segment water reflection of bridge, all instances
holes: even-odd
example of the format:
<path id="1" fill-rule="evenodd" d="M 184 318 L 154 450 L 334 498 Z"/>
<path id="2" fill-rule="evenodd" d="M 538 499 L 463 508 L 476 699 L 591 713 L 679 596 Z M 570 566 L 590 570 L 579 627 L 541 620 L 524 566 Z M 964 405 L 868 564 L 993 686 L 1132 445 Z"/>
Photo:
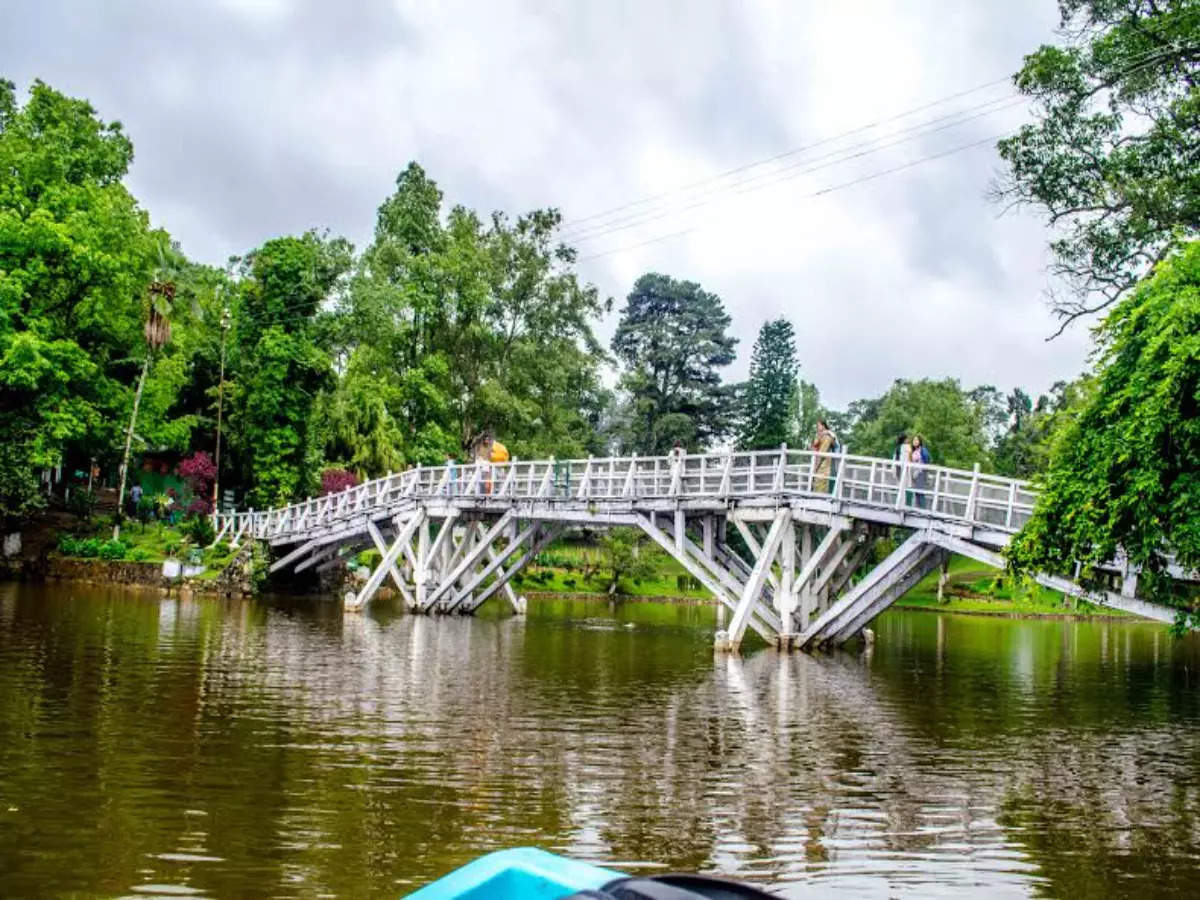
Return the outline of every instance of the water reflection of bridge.
<path id="1" fill-rule="evenodd" d="M 308 684 L 306 705 L 333 730 L 357 735 L 343 752 L 369 760 L 363 814 L 380 817 L 373 830 L 387 833 L 387 815 L 408 815 L 397 795 L 418 798 L 431 834 L 415 846 L 454 845 L 463 861 L 503 843 L 531 842 L 594 861 L 725 872 L 802 890 L 840 889 L 861 896 L 920 885 L 921 895 L 955 895 L 980 884 L 1022 895 L 1065 861 L 1103 880 L 1164 877 L 1127 853 L 1128 836 L 1139 829 L 1170 829 L 1177 863 L 1200 823 L 1200 785 L 1146 755 L 1149 747 L 1171 745 L 1185 758 L 1200 749 L 1184 718 L 1153 714 L 1129 726 L 1147 691 L 1161 693 L 1173 645 L 1160 630 L 1105 623 L 1054 624 L 989 623 L 981 640 L 978 623 L 912 616 L 882 624 L 888 640 L 861 657 L 760 654 L 748 659 L 679 655 L 681 640 L 638 625 L 633 635 L 601 618 L 581 624 L 402 617 L 382 627 L 370 617 L 346 617 L 340 650 L 367 664 L 341 676 L 312 662 L 321 655 L 307 642 L 271 656 L 287 661 L 278 684 Z M 1109 834 L 1081 852 L 1077 835 L 1095 826 Z M 662 640 L 651 676 L 646 670 L 646 641 Z M 1055 809 L 1060 820 L 1036 819 L 1039 809 Z M 1051 894 L 1071 895 L 1070 879 Z M 988 665 L 975 670 L 977 651 Z"/>
<path id="2" fill-rule="evenodd" d="M 983 473 L 843 454 L 824 454 L 784 449 L 771 451 L 511 463 L 417 469 L 368 482 L 344 492 L 269 511 L 219 514 L 219 536 L 263 538 L 280 550 L 271 570 L 318 570 L 339 564 L 348 553 L 374 546 L 383 557 L 346 607 L 360 610 L 389 579 L 413 611 L 471 613 L 495 595 L 521 609 L 511 579 L 567 526 L 629 526 L 642 530 L 730 610 L 728 629 L 718 634 L 718 646 L 736 650 L 748 628 L 782 647 L 845 643 L 927 573 L 945 564 L 952 551 L 991 565 L 1003 565 L 1000 551 L 1030 516 L 1036 496 L 1029 483 Z M 1039 574 L 1038 581 L 1057 589 L 1160 621 L 1174 621 L 1175 610 L 1136 599 L 1136 572 L 1119 560 L 1112 565 L 1113 590 L 1086 593 L 1066 578 Z M 876 542 L 895 526 L 910 530 L 910 536 L 852 585 L 850 578 L 872 559 Z"/>
<path id="3" fill-rule="evenodd" d="M 1188 895 L 1200 833 L 1200 696 L 1194 691 L 1200 643 L 1170 640 L 1163 629 L 1124 623 L 1023 623 L 912 614 L 887 616 L 876 625 L 884 638 L 864 655 L 713 657 L 694 628 L 638 624 L 638 607 L 620 609 L 631 630 L 599 610 L 574 610 L 587 620 L 547 619 L 542 605 L 509 620 L 394 615 L 386 603 L 360 616 L 329 607 L 274 609 L 255 603 L 147 598 L 0 585 L 0 658 L 15 690 L 0 693 L 0 718 L 14 737 L 0 744 L 0 763 L 9 815 L 0 843 L 15 871 L 0 875 L 14 897 L 46 889 L 123 894 L 149 880 L 219 897 L 264 893 L 391 897 L 497 846 L 531 843 L 601 862 L 722 871 L 775 885 L 786 896 L 960 894 L 965 889 L 1058 896 Z M 61 852 L 31 852 L 51 832 Z"/>

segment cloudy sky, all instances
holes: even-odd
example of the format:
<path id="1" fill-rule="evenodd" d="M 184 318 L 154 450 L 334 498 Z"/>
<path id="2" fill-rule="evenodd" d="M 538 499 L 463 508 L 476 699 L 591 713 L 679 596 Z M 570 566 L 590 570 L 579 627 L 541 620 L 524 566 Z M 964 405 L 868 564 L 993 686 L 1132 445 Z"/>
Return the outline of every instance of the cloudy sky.
<path id="1" fill-rule="evenodd" d="M 908 0 L 904 2 L 581 0 L 447 2 L 288 0 L 211 0 L 207 2 L 6 0 L 0 42 L 0 73 L 24 91 L 35 77 L 94 103 L 103 118 L 123 121 L 136 146 L 130 189 L 193 257 L 216 264 L 282 233 L 327 227 L 363 246 L 370 238 L 376 208 L 407 161 L 418 159 L 453 201 L 484 211 L 559 206 L 579 252 L 581 273 L 620 303 L 642 271 L 659 271 L 698 282 L 724 299 L 741 345 L 729 378 L 743 377 L 756 331 L 769 318 L 786 315 L 796 326 L 803 373 L 834 407 L 882 391 L 897 377 L 943 376 L 1039 391 L 1082 370 L 1089 340 L 1084 327 L 1046 344 L 1055 325 L 1046 308 L 1046 230 L 1034 214 L 1001 213 L 985 194 L 1001 166 L 992 140 L 1029 115 L 1005 81 L 1026 53 L 1054 36 L 1054 0 Z"/>

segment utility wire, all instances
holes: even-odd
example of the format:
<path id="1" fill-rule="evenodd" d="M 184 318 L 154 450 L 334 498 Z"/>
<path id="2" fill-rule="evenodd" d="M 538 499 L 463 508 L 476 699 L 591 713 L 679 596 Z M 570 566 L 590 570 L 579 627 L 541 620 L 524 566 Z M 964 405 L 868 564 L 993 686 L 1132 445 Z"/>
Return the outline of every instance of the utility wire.
<path id="1" fill-rule="evenodd" d="M 960 145 L 938 153 L 928 155 L 903 164 L 885 169 L 838 184 L 827 187 L 803 196 L 797 199 L 810 199 L 845 189 L 934 160 L 990 143 L 1007 136 L 1013 132 L 1004 132 L 983 139 Z M 592 254 L 578 259 L 580 263 L 620 253 L 688 234 L 699 230 L 713 223 L 703 223 L 636 243 Z"/>
<path id="2" fill-rule="evenodd" d="M 749 162 L 688 184 L 644 198 L 632 201 L 571 220 L 564 223 L 563 231 L 571 231 L 583 223 L 634 207 L 649 203 L 680 192 L 684 192 L 739 173 L 780 160 L 907 117 L 950 101 L 982 91 L 1011 80 L 1011 76 L 1006 76 L 928 102 L 901 112 L 805 145 L 801 145 L 760 160 Z"/>
<path id="3" fill-rule="evenodd" d="M 983 105 L 991 107 L 931 128 L 926 128 L 930 123 L 922 123 L 914 127 L 925 130 L 905 135 L 909 129 L 849 147 L 813 160 L 799 160 L 785 167 L 762 173 L 699 195 L 686 205 L 659 210 L 649 209 L 623 220 L 614 221 L 610 227 L 599 229 L 587 234 L 566 236 L 565 240 L 576 244 L 591 240 L 704 206 L 728 194 L 742 194 L 778 184 L 791 179 L 885 150 L 1027 103 L 1026 98 L 1009 96 Z"/>
<path id="4" fill-rule="evenodd" d="M 693 199 L 686 196 L 693 188 L 714 185 L 698 196 L 714 193 L 759 179 L 772 179 L 775 174 L 862 147 L 861 143 L 842 148 L 809 160 L 798 160 L 786 166 L 755 174 L 732 185 L 717 184 L 732 175 L 754 169 L 887 123 L 908 117 L 918 112 L 989 88 L 1009 80 L 1001 78 L 966 90 L 955 93 L 903 112 L 814 143 L 795 148 L 765 159 L 748 163 L 684 186 L 567 222 L 559 229 L 562 240 L 567 243 L 577 243 L 612 232 L 611 226 L 663 218 L 665 214 L 653 208 L 662 199 L 677 196 L 678 202 Z M 1015 98 L 1023 101 L 1037 99 L 1020 93 L 1009 93 L 1004 96 L 958 110 L 905 128 L 892 134 L 871 139 L 867 143 L 875 142 L 918 129 Z M 1123 76 L 1164 59 L 1164 49 L 1157 48 L 1129 59 Z M 613 218 L 617 213 L 642 206 L 653 207 Z M 943 127 L 949 127 L 980 116 L 972 116 Z M 1168 48 L 1179 53 L 1188 48 L 1174 47 Z M 938 128 L 924 132 L 929 133 L 944 129 Z M 1012 103 L 994 109 L 1008 108 Z"/>

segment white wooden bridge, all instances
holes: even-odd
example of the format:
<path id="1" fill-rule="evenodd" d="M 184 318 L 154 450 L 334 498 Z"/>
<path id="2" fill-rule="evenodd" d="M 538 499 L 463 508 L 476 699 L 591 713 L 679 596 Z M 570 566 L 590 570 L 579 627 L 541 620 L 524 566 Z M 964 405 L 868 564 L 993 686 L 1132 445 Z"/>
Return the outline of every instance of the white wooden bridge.
<path id="1" fill-rule="evenodd" d="M 958 553 L 992 566 L 1004 566 L 1000 551 L 1029 517 L 1037 495 L 1030 483 L 983 473 L 844 454 L 826 454 L 785 448 L 779 450 L 576 460 L 546 460 L 414 469 L 373 480 L 342 492 L 277 509 L 217 514 L 218 538 L 267 540 L 279 553 L 270 570 L 315 571 L 340 564 L 349 554 L 375 546 L 383 557 L 358 591 L 346 597 L 347 609 L 362 609 L 388 579 L 413 611 L 471 613 L 496 594 L 523 613 L 523 603 L 510 580 L 567 527 L 625 527 L 639 528 L 729 609 L 728 627 L 717 634 L 717 647 L 736 651 L 749 627 L 777 646 L 809 648 L 845 643 L 923 577 Z M 1077 597 L 1164 622 L 1175 621 L 1175 609 L 1136 599 L 1136 576 L 1118 559 L 1112 566 L 1113 590 L 1086 592 L 1067 578 L 1051 574 L 1036 576 L 1039 582 Z M 892 527 L 907 529 L 907 538 L 852 585 L 851 581 Z M 742 541 L 729 543 L 732 530 Z"/>

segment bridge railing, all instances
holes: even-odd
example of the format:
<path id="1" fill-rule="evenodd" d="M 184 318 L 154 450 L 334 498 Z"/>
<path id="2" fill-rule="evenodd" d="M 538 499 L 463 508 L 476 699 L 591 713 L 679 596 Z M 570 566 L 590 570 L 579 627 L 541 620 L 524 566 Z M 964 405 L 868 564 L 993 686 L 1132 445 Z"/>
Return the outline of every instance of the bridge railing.
<path id="1" fill-rule="evenodd" d="M 417 468 L 369 481 L 341 492 L 267 511 L 218 513 L 215 521 L 220 532 L 268 538 L 335 526 L 338 522 L 424 498 L 477 498 L 481 500 L 607 501 L 666 498 L 734 500 L 770 496 L 807 496 L 884 509 L 906 510 L 1003 531 L 1017 531 L 1029 518 L 1037 496 L 1030 483 L 981 472 L 847 454 L 820 453 L 809 450 L 779 449 L 662 456 L 520 461 Z"/>

